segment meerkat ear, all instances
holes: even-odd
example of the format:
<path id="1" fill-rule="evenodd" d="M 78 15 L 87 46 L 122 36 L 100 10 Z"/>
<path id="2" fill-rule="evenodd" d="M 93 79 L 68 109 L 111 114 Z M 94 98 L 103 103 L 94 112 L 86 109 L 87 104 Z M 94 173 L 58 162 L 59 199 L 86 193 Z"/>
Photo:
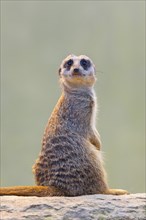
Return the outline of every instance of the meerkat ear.
<path id="1" fill-rule="evenodd" d="M 61 69 L 60 67 L 58 71 L 59 75 L 60 77 L 61 75 Z"/>
<path id="2" fill-rule="evenodd" d="M 94 68 L 95 76 L 97 74 L 95 65 L 94 64 Z"/>

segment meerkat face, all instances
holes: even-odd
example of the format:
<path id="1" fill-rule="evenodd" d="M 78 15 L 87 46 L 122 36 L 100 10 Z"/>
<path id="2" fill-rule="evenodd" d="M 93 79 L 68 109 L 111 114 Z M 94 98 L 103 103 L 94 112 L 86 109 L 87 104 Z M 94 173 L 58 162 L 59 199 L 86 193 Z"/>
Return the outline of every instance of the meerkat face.
<path id="1" fill-rule="evenodd" d="M 59 72 L 61 83 L 67 84 L 70 86 L 75 87 L 88 86 L 92 87 L 96 80 L 95 73 L 95 67 L 91 59 L 88 57 L 84 55 L 77 56 L 73 55 L 69 55 L 68 57 L 64 59 L 59 69 Z"/>

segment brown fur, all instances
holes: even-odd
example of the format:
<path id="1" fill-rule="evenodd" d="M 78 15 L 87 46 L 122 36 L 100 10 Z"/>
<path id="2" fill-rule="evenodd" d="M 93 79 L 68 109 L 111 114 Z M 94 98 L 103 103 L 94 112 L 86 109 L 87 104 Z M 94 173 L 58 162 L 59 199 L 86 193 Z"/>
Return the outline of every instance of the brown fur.
<path id="1" fill-rule="evenodd" d="M 15 187 L 11 187 L 1 188 L 0 195 L 10 195 L 45 196 L 76 196 L 88 194 L 95 194 L 99 193 L 104 194 L 126 194 L 128 191 L 109 189 L 106 178 L 106 174 L 103 165 L 102 155 L 100 150 L 101 146 L 100 137 L 95 127 L 96 105 L 96 98 L 93 87 L 96 80 L 95 73 L 95 67 L 91 60 L 85 56 L 78 56 L 71 55 L 65 59 L 61 65 L 59 72 L 60 76 L 60 80 L 63 90 L 62 94 L 46 126 L 42 143 L 42 149 L 33 169 L 37 186 Z M 81 66 L 80 61 L 82 59 L 86 59 L 90 60 L 91 66 L 86 70 Z M 73 59 L 73 63 L 70 67 L 66 63 L 69 59 Z M 74 69 L 79 68 L 79 72 L 75 73 Z M 64 66 L 68 66 L 67 70 Z"/>

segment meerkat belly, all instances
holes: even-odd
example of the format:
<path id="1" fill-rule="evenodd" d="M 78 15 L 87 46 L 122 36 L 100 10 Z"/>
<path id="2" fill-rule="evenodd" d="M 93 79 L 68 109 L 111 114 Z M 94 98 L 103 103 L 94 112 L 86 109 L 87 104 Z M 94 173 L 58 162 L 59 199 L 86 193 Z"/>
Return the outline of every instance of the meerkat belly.
<path id="1" fill-rule="evenodd" d="M 99 191 L 100 182 L 103 176 L 101 168 L 100 159 L 98 155 L 98 151 L 91 147 L 88 151 L 89 146 L 87 145 L 91 143 L 89 143 L 83 138 L 79 136 L 73 134 L 69 135 L 65 135 L 57 136 L 51 139 L 49 139 L 46 145 L 42 150 L 39 158 L 36 162 L 34 169 L 35 176 L 37 184 L 46 186 L 51 185 L 59 188 L 65 191 L 67 195 L 72 196 L 86 194 L 93 194 Z"/>

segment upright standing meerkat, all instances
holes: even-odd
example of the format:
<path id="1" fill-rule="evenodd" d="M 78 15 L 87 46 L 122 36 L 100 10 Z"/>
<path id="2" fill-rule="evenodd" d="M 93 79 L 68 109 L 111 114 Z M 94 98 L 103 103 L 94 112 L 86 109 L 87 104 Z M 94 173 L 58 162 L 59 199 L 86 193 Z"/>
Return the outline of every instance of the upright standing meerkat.
<path id="1" fill-rule="evenodd" d="M 46 196 L 76 196 L 92 194 L 109 194 L 118 195 L 127 194 L 127 191 L 119 189 L 109 189 L 103 164 L 101 152 L 101 145 L 100 136 L 95 126 L 97 104 L 95 92 L 93 87 L 96 81 L 95 71 L 95 67 L 91 59 L 84 55 L 77 56 L 73 55 L 70 55 L 62 61 L 59 71 L 60 81 L 62 88 L 62 94 L 57 104 L 52 113 L 45 130 L 42 143 L 42 148 L 39 157 L 33 167 L 33 170 L 37 186 L 27 186 L 5 187 L 1 188 L 0 195 Z"/>

